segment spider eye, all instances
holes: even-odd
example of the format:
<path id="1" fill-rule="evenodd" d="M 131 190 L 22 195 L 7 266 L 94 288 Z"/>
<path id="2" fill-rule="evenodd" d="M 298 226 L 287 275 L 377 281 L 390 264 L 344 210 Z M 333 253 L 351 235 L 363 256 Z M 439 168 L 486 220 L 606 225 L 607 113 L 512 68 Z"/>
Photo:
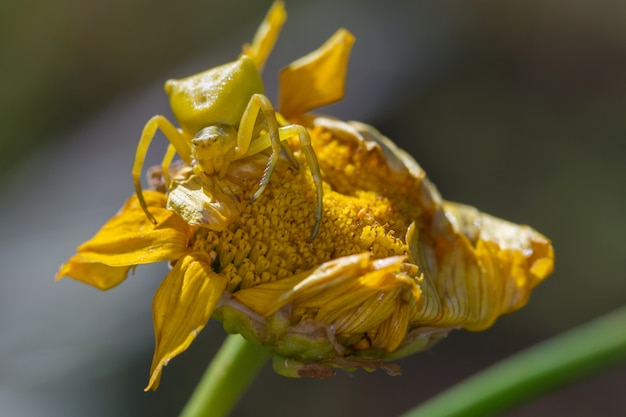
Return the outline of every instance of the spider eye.
<path id="1" fill-rule="evenodd" d="M 220 137 L 219 132 L 216 132 L 215 125 L 210 127 L 204 128 L 197 132 L 196 136 L 191 140 L 193 148 L 206 148 L 219 141 Z"/>
<path id="2" fill-rule="evenodd" d="M 236 136 L 237 134 L 235 129 L 229 126 L 221 125 L 214 125 L 199 130 L 195 136 L 191 141 L 193 147 L 197 149 L 202 148 L 218 147 L 220 151 L 224 152 L 229 148 L 234 147 L 236 143 Z"/>

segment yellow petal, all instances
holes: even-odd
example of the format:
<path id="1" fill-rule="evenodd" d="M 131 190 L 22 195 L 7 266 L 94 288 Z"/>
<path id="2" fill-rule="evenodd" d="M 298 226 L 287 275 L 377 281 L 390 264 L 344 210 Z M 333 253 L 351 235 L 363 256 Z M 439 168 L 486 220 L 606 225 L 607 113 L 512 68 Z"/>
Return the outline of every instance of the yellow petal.
<path id="1" fill-rule="evenodd" d="M 417 280 L 409 277 L 402 271 L 404 257 L 398 256 L 375 260 L 371 260 L 371 254 L 365 252 L 328 261 L 315 270 L 303 273 L 291 278 L 272 282 L 237 292 L 233 295 L 237 300 L 263 316 L 269 316 L 287 303 L 292 302 L 294 311 L 305 309 L 317 312 L 314 317 L 317 322 L 331 325 L 337 335 L 351 335 L 363 333 L 373 330 L 377 333 L 376 348 L 387 349 L 395 349 L 402 341 L 406 333 L 410 307 L 416 308 L 421 296 Z"/>
<path id="2" fill-rule="evenodd" d="M 287 17 L 283 2 L 281 1 L 275 1 L 266 16 L 264 20 L 257 30 L 255 36 L 251 45 L 244 45 L 243 53 L 253 58 L 255 65 L 259 71 L 261 71 L 268 57 L 271 52 L 279 34 L 281 28 Z"/>
<path id="3" fill-rule="evenodd" d="M 239 291 L 233 294 L 234 298 L 261 315 L 266 317 L 274 313 L 286 304 L 299 297 L 298 302 L 305 305 L 307 300 L 325 293 L 334 288 L 354 279 L 370 269 L 370 253 L 361 253 L 326 262 L 314 270 L 303 272 L 292 277 L 274 281 Z M 336 295 L 336 291 L 330 291 L 331 295 Z"/>
<path id="4" fill-rule="evenodd" d="M 411 258 L 429 266 L 426 270 L 423 284 L 424 302 L 420 318 L 412 317 L 412 321 L 439 326 L 461 326 L 470 330 L 482 330 L 490 326 L 500 316 L 521 308 L 528 300 L 532 289 L 552 272 L 554 255 L 550 241 L 529 227 L 517 225 L 480 212 L 474 208 L 456 203 L 444 202 L 445 216 L 436 228 L 447 230 L 442 237 L 436 238 L 429 250 L 436 257 L 428 263 L 420 246 L 430 245 L 415 235 L 411 236 Z"/>
<path id="5" fill-rule="evenodd" d="M 384 349 L 390 352 L 394 351 L 403 341 L 406 335 L 409 324 L 409 304 L 399 300 L 395 304 L 393 313 L 374 331 L 368 332 L 371 342 L 372 348 L 380 349 Z"/>
<path id="6" fill-rule="evenodd" d="M 81 255 L 79 254 L 73 257 L 65 264 L 61 266 L 55 278 L 57 280 L 66 276 L 95 287 L 102 290 L 106 290 L 116 286 L 125 279 L 131 266 L 121 267 L 113 267 L 98 263 L 86 263 L 81 261 Z"/>
<path id="7" fill-rule="evenodd" d="M 300 305 L 319 309 L 317 319 L 322 322 L 332 324 L 336 327 L 338 333 L 360 333 L 377 326 L 393 313 L 397 299 L 405 288 L 409 288 L 416 283 L 406 279 L 399 271 L 403 261 L 403 257 L 392 257 L 381 260 L 373 261 L 371 270 L 364 270 L 348 279 L 340 281 L 326 291 L 321 292 L 315 291 L 308 294 L 304 291 L 295 300 Z"/>
<path id="8" fill-rule="evenodd" d="M 362 333 L 378 326 L 394 313 L 398 299 L 401 292 L 399 288 L 387 291 L 368 289 L 359 289 L 355 288 L 353 292 L 344 294 L 338 299 L 343 299 L 352 308 L 342 308 L 338 306 L 328 306 L 323 304 L 317 317 L 319 321 L 332 324 L 335 326 L 337 333 Z M 334 299 L 331 304 L 335 304 Z"/>
<path id="9" fill-rule="evenodd" d="M 351 33 L 344 29 L 340 29 L 323 45 L 315 51 L 295 61 L 280 72 L 279 81 L 279 111 L 286 117 L 302 115 L 311 110 L 340 100 L 344 97 L 346 75 L 350 50 L 355 39 Z"/>
<path id="10" fill-rule="evenodd" d="M 277 280 L 235 292 L 233 296 L 236 300 L 262 316 L 266 317 L 280 309 L 287 301 L 285 301 L 285 294 L 290 294 L 294 286 L 310 273 L 310 271 L 305 273 L 295 275 L 289 278 Z M 277 300 L 283 300 L 281 303 Z"/>
<path id="11" fill-rule="evenodd" d="M 151 370 L 150 380 L 146 390 L 158 388 L 162 368 L 167 365 L 170 360 L 187 349 L 196 336 L 206 324 L 214 310 L 227 284 L 227 279 L 222 275 L 215 273 L 210 266 L 212 261 L 206 253 L 192 253 L 180 259 L 164 280 L 157 291 L 153 303 L 153 315 L 156 345 Z"/>
<path id="12" fill-rule="evenodd" d="M 178 216 L 165 208 L 166 196 L 161 193 L 144 191 L 144 195 L 148 204 L 149 209 L 158 222 L 156 226 L 148 219 L 138 203 L 136 196 L 130 198 L 120 212 L 107 222 L 93 238 L 77 248 L 83 262 L 94 262 L 116 267 L 136 265 L 177 259 L 189 252 L 188 241 L 191 236 L 191 231 L 187 224 Z"/>

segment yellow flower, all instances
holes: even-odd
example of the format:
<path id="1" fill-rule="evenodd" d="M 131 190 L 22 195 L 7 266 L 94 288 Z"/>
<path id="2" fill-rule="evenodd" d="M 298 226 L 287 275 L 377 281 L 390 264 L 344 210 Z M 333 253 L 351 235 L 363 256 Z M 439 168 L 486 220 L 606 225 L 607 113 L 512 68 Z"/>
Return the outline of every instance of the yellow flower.
<path id="1" fill-rule="evenodd" d="M 281 125 L 295 123 L 306 128 L 323 177 L 323 214 L 318 234 L 311 241 L 311 230 L 316 226 L 316 187 L 298 139 L 287 140 L 295 160 L 281 157 L 264 192 L 251 203 L 267 163 L 269 150 L 232 161 L 223 175 L 201 176 L 190 166 L 180 164 L 172 168 L 165 183 L 156 190 L 143 190 L 146 205 L 158 225 L 149 220 L 136 196 L 131 197 L 121 210 L 90 240 L 79 247 L 76 255 L 60 268 L 56 278 L 67 276 L 104 290 L 118 285 L 136 265 L 167 260 L 173 266 L 154 296 L 153 311 L 156 345 L 148 389 L 157 389 L 163 366 L 186 349 L 212 316 L 222 321 L 227 333 L 241 333 L 249 342 L 271 347 L 276 371 L 284 375 L 324 378 L 333 374 L 333 368 L 385 369 L 394 375 L 400 368 L 385 361 L 425 349 L 455 329 L 483 330 L 501 316 L 525 305 L 532 289 L 552 272 L 554 254 L 549 240 L 530 228 L 500 220 L 464 205 L 443 201 L 417 162 L 373 128 L 358 122 L 344 122 L 327 117 L 304 115 L 306 111 L 343 96 L 343 80 L 326 92 L 313 81 L 345 72 L 352 38 L 343 30 L 316 52 L 294 63 L 281 75 Z M 275 38 L 277 14 L 283 12 L 280 2 L 274 6 L 261 29 Z M 244 51 L 254 56 L 266 56 L 268 51 L 256 41 Z"/>

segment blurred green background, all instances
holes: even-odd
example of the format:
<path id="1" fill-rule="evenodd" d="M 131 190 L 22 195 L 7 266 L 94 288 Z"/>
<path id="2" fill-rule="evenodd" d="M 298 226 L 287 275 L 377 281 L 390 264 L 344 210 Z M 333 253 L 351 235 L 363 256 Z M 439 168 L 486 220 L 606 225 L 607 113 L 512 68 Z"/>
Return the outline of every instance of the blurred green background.
<path id="1" fill-rule="evenodd" d="M 626 299 L 625 254 L 626 208 L 626 3 L 615 1 L 526 1 L 498 2 L 323 0 L 314 2 L 286 1 L 289 18 L 264 74 L 268 96 L 275 98 L 277 69 L 316 48 L 341 25 L 356 35 L 346 99 L 322 112 L 372 124 L 410 152 L 423 167 L 445 198 L 471 204 L 494 215 L 530 225 L 554 240 L 557 258 L 555 274 L 535 291 L 528 306 L 482 333 L 456 332 L 431 351 L 402 360 L 403 376 L 392 378 L 382 373 L 342 373 L 328 381 L 290 380 L 275 375 L 268 366 L 235 411 L 234 416 L 394 416 L 503 357 L 623 305 Z M 104 294 L 70 280 L 51 281 L 56 269 L 118 209 L 131 191 L 130 168 L 137 139 L 145 121 L 156 112 L 170 115 L 161 85 L 166 78 L 180 77 L 232 60 L 252 37 L 271 1 L 124 1 L 30 0 L 0 3 L 0 171 L 3 182 L 0 245 L 0 416 L 172 416 L 181 408 L 224 336 L 218 322 L 207 327 L 189 350 L 170 364 L 157 393 L 144 393 L 152 352 L 151 299 L 166 270 L 166 265 L 142 267 L 121 286 Z M 622 366 L 507 414 L 511 416 L 626 416 L 626 368 Z M 150 154 L 155 162 L 160 157 L 158 146 Z"/>

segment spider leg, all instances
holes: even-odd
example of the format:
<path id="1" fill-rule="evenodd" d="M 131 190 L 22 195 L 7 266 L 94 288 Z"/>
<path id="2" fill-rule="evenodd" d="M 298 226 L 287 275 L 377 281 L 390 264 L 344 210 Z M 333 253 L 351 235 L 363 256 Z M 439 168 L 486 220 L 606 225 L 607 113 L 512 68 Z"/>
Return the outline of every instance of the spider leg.
<path id="1" fill-rule="evenodd" d="M 291 149 L 282 142 L 289 137 L 298 136 L 302 149 L 309 166 L 316 189 L 316 223 L 313 229 L 310 240 L 314 239 L 318 233 L 321 222 L 323 206 L 323 193 L 322 178 L 319 164 L 311 144 L 311 139 L 306 129 L 299 125 L 290 125 L 279 128 L 274 110 L 268 98 L 259 94 L 254 94 L 251 99 L 242 117 L 238 131 L 237 142 L 233 159 L 239 159 L 245 156 L 253 155 L 271 146 L 272 151 L 259 185 L 251 200 L 253 202 L 260 196 L 267 186 L 280 156 L 281 149 L 286 148 L 289 159 L 295 161 Z M 253 138 L 254 127 L 259 113 L 262 113 L 266 121 L 268 133 L 259 137 Z"/>
<path id="2" fill-rule="evenodd" d="M 269 147 L 273 149 L 260 182 L 260 186 L 251 198 L 254 202 L 262 193 L 266 187 L 279 159 L 282 147 L 280 137 L 278 131 L 278 124 L 273 106 L 266 96 L 259 94 L 254 94 L 251 98 L 245 110 L 240 123 L 234 155 L 234 159 L 239 159 L 246 156 L 255 154 Z M 261 113 L 266 121 L 268 133 L 258 138 L 253 138 L 254 130 L 259 113 Z"/>
<path id="3" fill-rule="evenodd" d="M 319 230 L 321 223 L 323 207 L 323 192 L 322 177 L 318 160 L 312 147 L 309 133 L 303 126 L 294 124 L 279 128 L 280 139 L 284 141 L 289 137 L 297 136 L 300 142 L 302 150 L 304 154 L 308 164 L 316 190 L 316 212 L 315 216 L 316 222 L 311 235 L 310 241 L 313 241 Z"/>
<path id="4" fill-rule="evenodd" d="M 164 182 L 166 189 L 169 189 L 170 179 L 169 172 L 169 168 L 174 157 L 176 153 L 176 149 L 172 143 L 170 143 L 164 156 L 161 163 L 162 177 L 163 175 Z"/>
<path id="5" fill-rule="evenodd" d="M 281 139 L 281 141 L 282 149 L 292 165 L 297 169 L 299 169 L 299 164 L 297 160 L 294 155 L 292 150 L 287 142 Z M 279 128 L 279 132 L 280 134 L 280 130 Z"/>
<path id="6" fill-rule="evenodd" d="M 162 162 L 162 166 L 164 175 L 168 175 L 166 173 L 173 157 L 176 152 L 180 155 L 181 159 L 188 164 L 191 162 L 191 151 L 189 145 L 189 140 L 170 122 L 164 116 L 158 115 L 151 118 L 145 125 L 136 150 L 135 158 L 132 169 L 132 176 L 136 194 L 141 207 L 150 221 L 157 225 L 155 217 L 149 211 L 142 192 L 140 178 L 143 168 L 143 164 L 150 144 L 157 130 L 160 129 L 166 137 L 170 143 L 168 150 Z M 169 177 L 165 177 L 167 183 Z"/>

